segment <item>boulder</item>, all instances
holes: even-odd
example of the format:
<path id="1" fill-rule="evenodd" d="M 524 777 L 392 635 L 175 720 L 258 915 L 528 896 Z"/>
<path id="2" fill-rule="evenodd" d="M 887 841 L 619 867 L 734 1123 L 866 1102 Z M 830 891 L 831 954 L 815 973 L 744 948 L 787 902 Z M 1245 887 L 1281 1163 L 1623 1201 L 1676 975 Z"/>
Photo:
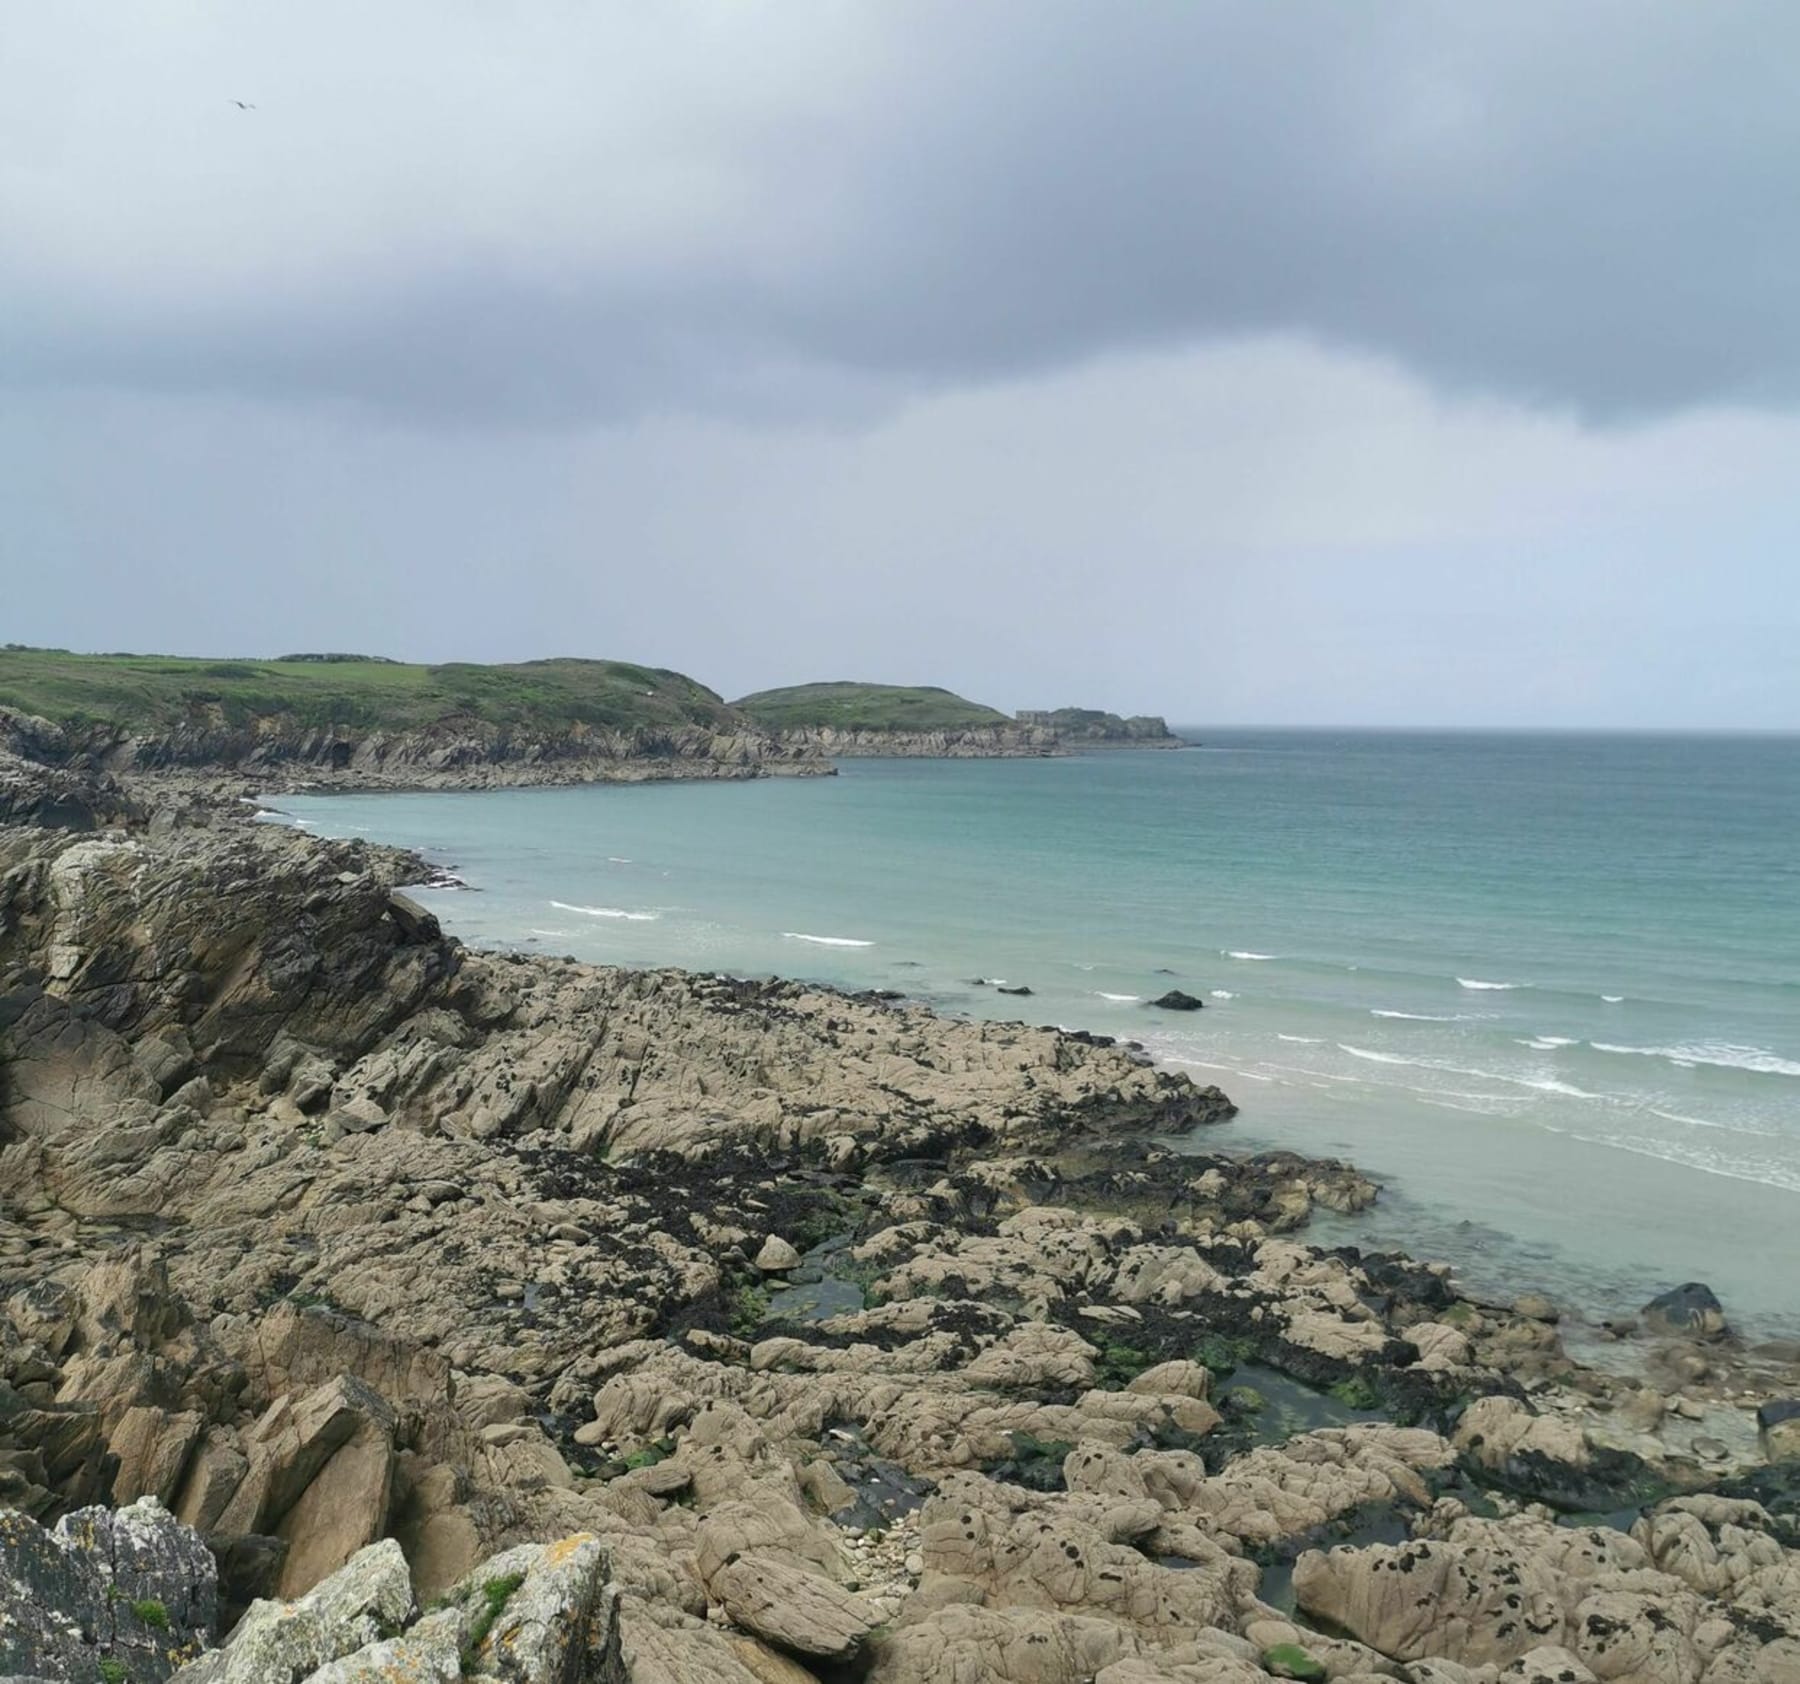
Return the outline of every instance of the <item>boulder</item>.
<path id="1" fill-rule="evenodd" d="M 1148 1002 L 1149 1007 L 1172 1011 L 1189 1012 L 1204 1009 L 1204 1000 L 1177 989 L 1171 989 L 1155 999 Z"/>
<path id="2" fill-rule="evenodd" d="M 1656 1297 L 1644 1306 L 1642 1313 L 1645 1324 L 1652 1332 L 1691 1338 L 1709 1339 L 1720 1337 L 1728 1331 L 1723 1308 L 1713 1291 L 1703 1283 L 1688 1282 Z"/>
<path id="3" fill-rule="evenodd" d="M 766 1274 L 785 1273 L 799 1267 L 802 1260 L 800 1252 L 789 1242 L 777 1235 L 771 1234 L 764 1241 L 753 1261 L 753 1266 L 760 1272 Z"/>
<path id="4" fill-rule="evenodd" d="M 1757 1412 L 1760 1441 L 1765 1455 L 1770 1462 L 1800 1460 L 1800 1399 L 1775 1399 L 1762 1405 Z"/>
<path id="5" fill-rule="evenodd" d="M 839 1661 L 852 1657 L 881 1620 L 858 1597 L 823 1576 L 762 1550 L 730 1555 L 707 1579 L 708 1590 L 734 1624 L 777 1648 L 801 1655 Z"/>

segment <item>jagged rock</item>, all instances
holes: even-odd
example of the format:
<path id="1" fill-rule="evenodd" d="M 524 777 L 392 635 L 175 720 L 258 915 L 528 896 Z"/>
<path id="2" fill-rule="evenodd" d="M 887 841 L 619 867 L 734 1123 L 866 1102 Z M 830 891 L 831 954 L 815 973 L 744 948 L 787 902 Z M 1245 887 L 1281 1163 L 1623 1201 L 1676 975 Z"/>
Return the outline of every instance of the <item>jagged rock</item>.
<path id="1" fill-rule="evenodd" d="M 151 1497 L 121 1509 L 87 1508 L 67 1516 L 49 1533 L 21 1514 L 0 1511 L 0 1674 L 72 1679 L 100 1678 L 103 1663 L 132 1684 L 163 1680 L 210 1638 L 216 1613 L 215 1566 L 203 1539 L 178 1523 Z"/>
<path id="2" fill-rule="evenodd" d="M 1203 1009 L 1205 1002 L 1198 997 L 1186 993 L 1178 989 L 1172 989 L 1147 1004 L 1152 1007 L 1171 1011 L 1190 1012 Z"/>
<path id="3" fill-rule="evenodd" d="M 245 1447 L 250 1462 L 243 1479 L 217 1519 L 216 1530 L 227 1534 L 272 1533 L 289 1543 L 276 1591 L 286 1598 L 302 1594 L 382 1534 L 387 1520 L 392 1486 L 394 1417 L 390 1404 L 366 1384 L 346 1375 L 298 1397 L 281 1396 L 249 1432 Z"/>
<path id="4" fill-rule="evenodd" d="M 360 1551 L 348 1563 L 296 1601 L 256 1601 L 222 1647 L 201 1657 L 175 1675 L 179 1684 L 300 1684 L 320 1668 L 397 1633 L 413 1615 L 415 1598 L 403 1553 L 393 1540 L 385 1540 Z"/>
<path id="5" fill-rule="evenodd" d="M 507 1681 L 511 1684 L 573 1684 L 617 1665 L 617 1603 L 603 1595 L 608 1561 L 599 1540 L 585 1533 L 542 1545 L 522 1546 L 490 1559 L 450 1592 L 448 1600 L 466 1609 L 465 1640 L 470 1646 L 469 1676 Z M 476 1621 L 484 1628 L 475 1636 Z"/>

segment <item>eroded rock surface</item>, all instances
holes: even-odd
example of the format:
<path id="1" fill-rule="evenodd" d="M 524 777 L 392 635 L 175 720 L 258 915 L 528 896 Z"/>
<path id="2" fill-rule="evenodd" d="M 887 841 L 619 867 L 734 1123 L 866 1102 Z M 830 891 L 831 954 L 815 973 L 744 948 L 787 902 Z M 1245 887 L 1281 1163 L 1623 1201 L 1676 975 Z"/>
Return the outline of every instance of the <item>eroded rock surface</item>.
<path id="1" fill-rule="evenodd" d="M 1646 1373 L 1613 1377 L 1570 1362 L 1552 1305 L 1473 1300 L 1441 1268 L 1306 1242 L 1313 1210 L 1358 1211 L 1377 1189 L 1348 1165 L 1151 1143 L 1229 1116 L 1231 1103 L 1094 1036 L 938 1018 L 900 1002 L 673 972 L 631 972 L 467 952 L 400 888 L 422 865 L 385 849 L 321 842 L 132 788 L 89 792 L 86 822 L 0 826 L 0 1498 L 21 1560 L 53 1564 L 70 1617 L 40 1675 L 89 1679 L 115 1652 L 131 1677 L 162 1677 L 194 1645 L 184 1682 L 497 1678 L 630 1684 L 980 1681 L 1253 1684 L 1254 1679 L 1785 1684 L 1795 1677 L 1800 1490 L 1788 1427 L 1800 1369 L 1700 1320 L 1645 1334 Z M 140 1524 L 183 1541 L 198 1587 L 156 1644 L 102 1621 L 87 1560 Z"/>

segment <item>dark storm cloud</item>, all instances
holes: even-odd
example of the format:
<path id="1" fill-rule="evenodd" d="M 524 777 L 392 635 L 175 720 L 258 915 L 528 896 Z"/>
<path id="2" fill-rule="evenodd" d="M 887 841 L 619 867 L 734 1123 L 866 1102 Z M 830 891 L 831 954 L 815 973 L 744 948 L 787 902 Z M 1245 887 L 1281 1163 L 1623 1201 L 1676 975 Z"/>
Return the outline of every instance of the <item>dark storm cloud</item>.
<path id="1" fill-rule="evenodd" d="M 912 394 L 1070 366 L 1109 353 L 1280 332 L 1392 356 L 1432 382 L 1615 419 L 1725 401 L 1787 406 L 1799 395 L 1800 15 L 1784 2 L 1716 7 L 1596 3 L 1318 5 L 1238 3 L 661 6 L 198 6 L 178 25 L 161 8 L 70 3 L 16 18 L 0 79 L 1 372 L 17 386 L 87 385 L 345 400 L 427 422 L 564 424 L 685 410 L 759 420 L 863 419 Z"/>

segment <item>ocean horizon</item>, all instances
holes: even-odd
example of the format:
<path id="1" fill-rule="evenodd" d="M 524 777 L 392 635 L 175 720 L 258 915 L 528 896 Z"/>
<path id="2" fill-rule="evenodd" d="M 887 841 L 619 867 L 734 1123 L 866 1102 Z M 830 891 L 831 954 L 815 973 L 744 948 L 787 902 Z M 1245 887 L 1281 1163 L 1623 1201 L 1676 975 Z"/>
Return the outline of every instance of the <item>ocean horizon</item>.
<path id="1" fill-rule="evenodd" d="M 836 779 L 270 797 L 271 807 L 317 831 L 411 846 L 460 873 L 469 889 L 420 891 L 451 932 L 476 945 L 896 990 L 945 1012 L 1046 1023 L 1138 1040 L 1162 1063 L 1223 1087 L 1241 1107 L 1237 1120 L 1195 1137 L 1197 1150 L 1294 1149 L 1348 1158 L 1385 1184 L 1374 1212 L 1324 1223 L 1333 1242 L 1398 1246 L 1451 1262 L 1477 1291 L 1541 1290 L 1593 1317 L 1630 1313 L 1665 1286 L 1701 1278 L 1751 1331 L 1794 1332 L 1800 1239 L 1800 737 L 1779 733 L 1188 727 L 1195 748 L 1018 760 L 845 760 Z M 1170 988 L 1205 999 L 1197 1013 L 1161 1012 L 1148 1002 Z"/>

